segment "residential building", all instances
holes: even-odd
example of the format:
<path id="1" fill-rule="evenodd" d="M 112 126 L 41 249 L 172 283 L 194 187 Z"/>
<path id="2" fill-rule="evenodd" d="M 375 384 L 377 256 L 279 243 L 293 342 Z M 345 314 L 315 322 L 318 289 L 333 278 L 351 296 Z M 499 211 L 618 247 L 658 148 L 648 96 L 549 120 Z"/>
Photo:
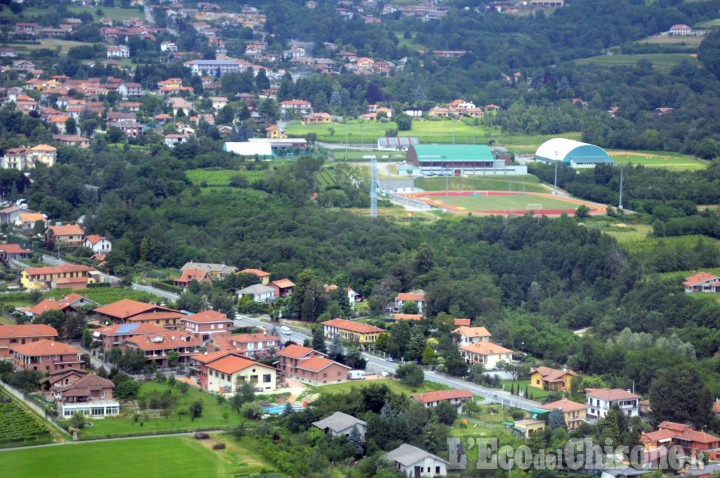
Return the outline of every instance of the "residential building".
<path id="1" fill-rule="evenodd" d="M 96 306 L 100 305 L 78 294 L 73 293 L 56 300 L 54 297 L 49 297 L 32 307 L 27 307 L 20 310 L 29 318 L 34 318 L 49 310 L 58 310 L 66 313 L 70 312 L 74 312 L 85 306 Z"/>
<path id="2" fill-rule="evenodd" d="M 122 45 L 118 45 L 116 46 L 111 46 L 107 47 L 106 54 L 107 58 L 130 58 L 130 50 L 128 46 Z"/>
<path id="3" fill-rule="evenodd" d="M 56 386 L 51 389 L 52 395 L 58 403 L 58 418 L 66 419 L 79 412 L 96 419 L 119 414 L 120 408 L 119 403 L 113 400 L 113 393 L 115 386 L 112 381 L 94 374 L 86 374 L 85 376 L 65 386 Z"/>
<path id="4" fill-rule="evenodd" d="M 676 24 L 671 27 L 667 33 L 671 36 L 688 36 L 693 34 L 692 29 L 688 25 L 682 24 Z"/>
<path id="5" fill-rule="evenodd" d="M 588 411 L 587 414 L 589 418 L 604 418 L 607 413 L 612 406 L 616 405 L 626 414 L 631 417 L 639 416 L 639 402 L 640 396 L 623 389 L 601 389 L 589 388 L 585 390 L 586 394 Z"/>
<path id="6" fill-rule="evenodd" d="M 217 77 L 232 72 L 238 72 L 243 70 L 249 66 L 249 64 L 240 60 L 235 59 L 217 60 L 209 60 L 199 59 L 185 62 L 184 66 L 191 69 L 192 74 L 202 76 L 212 76 Z"/>
<path id="7" fill-rule="evenodd" d="M 98 272 L 94 268 L 86 266 L 67 263 L 59 266 L 29 268 L 25 269 L 21 272 L 21 283 L 24 288 L 35 290 L 39 290 L 60 288 L 83 289 L 92 281 L 91 276 L 91 272 Z"/>
<path id="8" fill-rule="evenodd" d="M 313 113 L 303 116 L 302 121 L 305 125 L 320 123 L 332 123 L 332 117 L 329 113 L 321 112 L 317 113 Z"/>
<path id="9" fill-rule="evenodd" d="M 94 309 L 93 312 L 101 318 L 109 323 L 153 323 L 156 325 L 169 326 L 176 328 L 179 324 L 179 319 L 184 316 L 177 311 L 169 308 L 128 299 L 123 299 Z M 152 317 L 157 317 L 157 323 Z"/>
<path id="10" fill-rule="evenodd" d="M 81 226 L 77 224 L 70 224 L 68 225 L 56 225 L 48 227 L 45 233 L 46 242 L 49 248 L 53 250 L 56 246 L 73 247 L 82 246 L 85 234 Z"/>
<path id="11" fill-rule="evenodd" d="M 688 455 L 693 455 L 699 452 L 703 452 L 720 449 L 720 438 L 701 431 L 696 431 L 692 426 L 668 421 L 664 421 L 658 425 L 658 431 L 643 434 L 640 439 L 646 449 L 656 448 L 659 446 L 667 446 L 670 442 L 683 448 Z"/>
<path id="12" fill-rule="evenodd" d="M 175 42 L 171 42 L 167 41 L 161 43 L 161 52 L 177 52 L 178 50 L 177 46 Z"/>
<path id="13" fill-rule="evenodd" d="M 245 142 L 226 142 L 223 146 L 223 151 L 229 152 L 240 156 L 249 157 L 257 159 L 271 159 L 275 156 L 272 149 L 272 145 L 269 143 L 264 143 L 247 141 Z M 260 138 L 251 138 L 255 140 Z M 272 140 L 276 142 L 281 140 Z"/>
<path id="14" fill-rule="evenodd" d="M 206 310 L 190 316 L 183 317 L 180 321 L 185 327 L 185 331 L 192 334 L 202 342 L 206 342 L 212 340 L 217 337 L 223 336 L 228 336 L 232 335 L 233 323 L 225 314 L 212 310 Z"/>
<path id="15" fill-rule="evenodd" d="M 188 135 L 184 134 L 168 134 L 164 136 L 164 142 L 167 147 L 174 148 L 178 144 L 183 144 L 187 143 L 189 139 Z"/>
<path id="16" fill-rule="evenodd" d="M 96 253 L 109 253 L 112 249 L 112 243 L 108 239 L 103 236 L 99 235 L 90 235 L 85 238 L 83 243 L 84 247 L 88 248 L 92 250 Z"/>
<path id="17" fill-rule="evenodd" d="M 436 407 L 442 402 L 447 402 L 456 407 L 459 413 L 462 413 L 462 408 L 465 403 L 473 398 L 473 394 L 467 389 L 452 389 L 450 390 L 442 390 L 416 394 L 412 395 L 412 399 L 419 403 L 423 404 L 427 408 Z"/>
<path id="18" fill-rule="evenodd" d="M 120 323 L 102 327 L 93 331 L 93 340 L 100 343 L 100 347 L 103 352 L 107 352 L 114 347 L 119 347 L 122 342 L 132 337 L 139 335 L 148 335 L 166 332 L 168 330 L 161 326 L 149 323 L 132 323 L 124 324 Z"/>
<path id="19" fill-rule="evenodd" d="M 80 368 L 83 363 L 81 359 L 82 351 L 69 345 L 49 339 L 41 339 L 30 343 L 11 345 L 10 350 L 12 353 L 15 370 L 19 371 L 26 370 L 31 370 L 43 372 L 50 372 L 72 368 Z"/>
<path id="20" fill-rule="evenodd" d="M 331 339 L 336 335 L 340 335 L 342 340 L 356 342 L 360 344 L 367 344 L 375 342 L 380 333 L 385 332 L 381 328 L 366 324 L 344 319 L 336 318 L 322 323 L 324 330 L 324 334 L 326 338 Z"/>
<path id="21" fill-rule="evenodd" d="M 491 342 L 482 341 L 460 347 L 460 352 L 468 364 L 476 363 L 484 365 L 486 370 L 493 370 L 497 368 L 498 362 L 503 361 L 507 363 L 511 362 L 513 351 Z"/>
<path id="22" fill-rule="evenodd" d="M 275 298 L 275 288 L 260 284 L 255 284 L 237 291 L 238 299 L 240 299 L 246 296 L 251 297 L 253 301 L 260 303 L 265 303 L 273 301 Z"/>
<path id="23" fill-rule="evenodd" d="M 312 113 L 312 105 L 309 101 L 293 99 L 294 100 L 288 100 L 282 101 L 279 103 L 281 112 L 287 113 L 291 113 L 301 115 L 306 115 Z"/>
<path id="24" fill-rule="evenodd" d="M 289 297 L 292 293 L 295 283 L 294 283 L 288 279 L 283 279 L 269 282 L 271 283 L 268 285 L 274 289 L 274 293 L 276 298 L 282 298 Z"/>
<path id="25" fill-rule="evenodd" d="M 457 334 L 459 337 L 459 345 L 462 346 L 480 342 L 489 342 L 492 335 L 485 327 L 477 327 L 461 326 L 452 331 L 453 334 Z"/>
<path id="26" fill-rule="evenodd" d="M 248 269 L 239 270 L 239 274 L 247 274 L 254 275 L 260 279 L 261 284 L 267 286 L 269 283 L 271 274 L 267 272 L 257 269 L 248 268 Z"/>
<path id="27" fill-rule="evenodd" d="M 530 386 L 544 390 L 557 391 L 570 391 L 573 377 L 577 377 L 577 374 L 571 370 L 564 369 L 562 370 L 554 369 L 543 366 L 530 369 Z"/>
<path id="28" fill-rule="evenodd" d="M 395 469 L 406 475 L 408 478 L 433 477 L 443 477 L 447 476 L 447 461 L 435 455 L 414 446 L 407 444 L 403 444 L 384 455 L 384 458 L 395 465 Z"/>
<path id="29" fill-rule="evenodd" d="M 419 290 L 417 291 L 413 291 L 406 293 L 402 293 L 398 294 L 395 298 L 395 311 L 398 312 L 402 310 L 403 305 L 407 302 L 415 302 L 418 307 L 418 313 L 423 314 L 426 307 L 426 296 L 424 291 Z"/>
<path id="30" fill-rule="evenodd" d="M 181 277 L 173 281 L 174 285 L 178 287 L 185 288 L 189 286 L 192 281 L 196 281 L 200 284 L 212 284 L 213 280 L 209 273 L 205 271 L 201 270 L 190 269 L 186 269 L 182 271 Z"/>
<path id="31" fill-rule="evenodd" d="M 513 429 L 514 432 L 519 435 L 526 439 L 532 437 L 535 433 L 544 431 L 545 427 L 545 423 L 543 420 L 529 419 L 523 419 L 514 422 Z"/>
<path id="32" fill-rule="evenodd" d="M 20 214 L 31 213 L 34 212 L 24 206 L 13 205 L 11 206 L 0 210 L 0 223 L 5 224 L 14 224 L 18 221 Z"/>
<path id="33" fill-rule="evenodd" d="M 204 391 L 219 393 L 234 393 L 239 385 L 244 382 L 252 384 L 257 389 L 262 388 L 264 392 L 276 390 L 277 376 L 276 368 L 253 361 L 234 352 L 224 351 L 197 357 L 193 357 L 195 364 L 199 364 L 200 370 L 200 377 L 199 381 Z"/>
<path id="34" fill-rule="evenodd" d="M 126 99 L 130 97 L 143 95 L 142 85 L 138 83 L 121 83 L 117 88 L 117 92 L 122 98 Z"/>
<path id="35" fill-rule="evenodd" d="M 148 365 L 154 362 L 158 367 L 165 367 L 171 365 L 168 361 L 170 352 L 177 352 L 178 356 L 178 363 L 189 363 L 190 357 L 199 353 L 201 344 L 200 340 L 190 333 L 178 331 L 165 331 L 153 334 L 141 335 L 137 335 L 124 340 L 119 347 L 123 350 L 133 349 L 143 351 Z"/>
<path id="36" fill-rule="evenodd" d="M 249 357 L 266 357 L 271 355 L 273 351 L 278 349 L 281 344 L 280 338 L 276 336 L 264 332 L 260 333 L 251 333 L 228 336 L 217 336 L 212 337 L 211 342 L 207 344 L 208 351 L 232 351 L 237 352 Z"/>
<path id="37" fill-rule="evenodd" d="M 470 327 L 471 325 L 471 319 L 461 318 L 455 318 L 453 321 L 453 325 L 457 327 L 461 327 L 465 326 L 466 327 Z"/>
<path id="38" fill-rule="evenodd" d="M 48 145 L 41 144 L 30 148 L 26 147 L 16 148 L 9 148 L 4 151 L 4 155 L 0 159 L 0 168 L 5 169 L 16 169 L 22 171 L 33 169 L 40 164 L 50 167 L 54 166 L 57 158 L 57 149 Z"/>
<path id="39" fill-rule="evenodd" d="M 0 326 L 0 359 L 9 359 L 13 357 L 10 348 L 17 345 L 22 345 L 43 340 L 48 340 L 52 341 L 56 339 L 58 335 L 57 330 L 50 326 L 42 324 L 25 324 L 21 325 L 4 325 Z"/>
<path id="40" fill-rule="evenodd" d="M 574 430 L 581 425 L 586 422 L 588 406 L 586 405 L 563 398 L 562 400 L 557 401 L 545 404 L 540 407 L 545 410 L 551 411 L 555 409 L 560 409 L 563 413 L 566 425 L 567 425 L 569 430 Z"/>
<path id="41" fill-rule="evenodd" d="M 90 139 L 78 135 L 58 134 L 54 134 L 52 138 L 54 142 L 57 142 L 66 146 L 75 146 L 86 149 L 90 147 Z"/>
<path id="42" fill-rule="evenodd" d="M 720 277 L 704 272 L 700 272 L 686 278 L 683 284 L 685 287 L 685 293 L 691 293 L 704 292 L 715 293 L 720 292 Z"/>
<path id="43" fill-rule="evenodd" d="M 34 231 L 35 227 L 38 222 L 44 227 L 47 220 L 47 216 L 41 213 L 28 212 L 24 213 L 20 213 L 15 223 L 15 227 L 21 231 L 26 232 L 30 232 Z"/>
<path id="44" fill-rule="evenodd" d="M 181 267 L 181 271 L 188 269 L 201 270 L 209 273 L 213 280 L 224 279 L 229 274 L 237 273 L 237 268 L 223 264 L 201 263 L 190 261 Z"/>
<path id="45" fill-rule="evenodd" d="M 356 431 L 360 436 L 364 438 L 366 433 L 367 423 L 350 415 L 338 411 L 323 419 L 312 423 L 313 426 L 334 437 L 343 436 L 347 436 Z"/>
<path id="46" fill-rule="evenodd" d="M 293 344 L 282 349 L 278 354 L 280 360 L 279 365 L 279 370 L 286 377 L 308 382 L 314 384 L 338 383 L 348 381 L 347 372 L 351 368 L 344 365 L 337 363 L 325 358 L 326 355 L 309 348 Z"/>
<path id="47" fill-rule="evenodd" d="M 25 249 L 18 244 L 0 244 L 0 258 L 4 261 L 23 259 L 30 257 L 33 251 Z"/>

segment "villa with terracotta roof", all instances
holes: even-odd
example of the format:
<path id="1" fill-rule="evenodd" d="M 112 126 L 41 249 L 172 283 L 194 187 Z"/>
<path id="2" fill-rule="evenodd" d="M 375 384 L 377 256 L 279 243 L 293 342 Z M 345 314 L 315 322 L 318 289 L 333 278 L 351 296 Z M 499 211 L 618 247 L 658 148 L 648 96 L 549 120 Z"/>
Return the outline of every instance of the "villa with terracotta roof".
<path id="1" fill-rule="evenodd" d="M 96 314 L 99 315 L 101 319 L 106 320 L 112 323 L 135 323 L 142 322 L 153 323 L 149 316 L 150 314 L 159 313 L 173 313 L 178 315 L 178 319 L 184 316 L 177 311 L 169 308 L 128 299 L 123 299 L 97 308 L 92 311 Z M 142 315 L 145 320 L 137 321 L 132 321 L 129 319 Z M 158 323 L 157 325 L 166 325 Z M 179 325 L 179 321 L 178 323 L 174 325 Z"/>
<path id="2" fill-rule="evenodd" d="M 577 374 L 571 370 L 559 370 L 543 366 L 530 369 L 530 381 L 529 385 L 536 388 L 553 391 L 570 391 L 573 377 L 577 377 Z"/>
<path id="3" fill-rule="evenodd" d="M 96 306 L 100 305 L 78 294 L 73 293 L 56 300 L 55 298 L 51 297 L 45 299 L 39 303 L 32 307 L 21 309 L 22 312 L 29 317 L 34 318 L 49 310 L 59 310 L 65 312 L 73 312 L 84 306 Z"/>
<path id="4" fill-rule="evenodd" d="M 29 257 L 33 251 L 25 249 L 18 244 L 0 244 L 0 258 L 5 261 L 10 260 L 24 259 Z"/>
<path id="5" fill-rule="evenodd" d="M 491 334 L 485 327 L 477 327 L 461 326 L 452 331 L 453 334 L 457 334 L 459 337 L 459 346 L 467 345 L 478 342 L 489 342 Z"/>
<path id="6" fill-rule="evenodd" d="M 112 249 L 112 244 L 106 237 L 99 235 L 94 234 L 86 237 L 83 242 L 83 246 L 92 250 L 96 253 L 109 253 Z"/>
<path id="7" fill-rule="evenodd" d="M 283 298 L 288 297 L 292 294 L 295 283 L 288 279 L 280 279 L 282 280 L 270 281 L 269 286 L 275 289 L 275 297 L 279 298 Z"/>
<path id="8" fill-rule="evenodd" d="M 114 383 L 107 379 L 80 369 L 70 369 L 53 373 L 40 381 L 41 390 L 45 393 L 48 399 L 56 400 L 58 407 L 58 418 L 67 419 L 76 413 L 80 413 L 94 419 L 98 419 L 118 415 L 120 411 L 120 404 L 112 398 L 115 387 Z"/>
<path id="9" fill-rule="evenodd" d="M 468 364 L 476 363 L 484 365 L 487 370 L 493 370 L 497 368 L 498 362 L 503 361 L 508 363 L 512 361 L 512 357 L 513 351 L 488 341 L 482 341 L 459 347 L 460 352 Z"/>
<path id="10" fill-rule="evenodd" d="M 57 338 L 58 334 L 57 330 L 50 326 L 42 324 L 25 324 L 23 325 L 4 325 L 0 326 L 0 359 L 7 359 L 12 357 L 11 347 L 39 341 L 40 340 L 53 340 Z"/>
<path id="11" fill-rule="evenodd" d="M 560 409 L 563 413 L 566 425 L 567 425 L 569 430 L 574 430 L 581 425 L 586 422 L 588 405 L 580 403 L 562 398 L 564 399 L 542 405 L 540 408 L 550 411 L 556 409 Z"/>
<path id="12" fill-rule="evenodd" d="M 412 399 L 423 404 L 425 408 L 436 407 L 442 402 L 447 402 L 458 408 L 459 413 L 462 413 L 462 405 L 473 398 L 473 394 L 467 389 L 453 389 L 451 390 L 442 390 L 416 394 L 412 395 Z"/>
<path id="13" fill-rule="evenodd" d="M 144 335 L 162 333 L 168 331 L 164 327 L 150 323 L 134 323 L 124 324 L 120 323 L 102 327 L 93 331 L 93 340 L 100 343 L 100 346 L 103 352 L 107 352 L 113 347 L 119 347 L 122 342 L 127 339 L 139 335 Z"/>
<path id="14" fill-rule="evenodd" d="M 350 368 L 326 358 L 326 355 L 313 349 L 293 344 L 281 350 L 278 354 L 280 360 L 279 369 L 285 377 L 291 378 L 315 384 L 337 383 L 347 381 Z"/>
<path id="15" fill-rule="evenodd" d="M 82 363 L 81 356 L 83 352 L 76 348 L 66 344 L 47 339 L 42 339 L 28 343 L 9 346 L 12 353 L 15 370 L 33 370 L 43 372 L 49 372 L 74 368 L 80 368 Z"/>
<path id="16" fill-rule="evenodd" d="M 168 366 L 168 354 L 173 351 L 177 352 L 179 355 L 178 363 L 186 363 L 190 361 L 190 357 L 199 353 L 200 349 L 201 343 L 195 336 L 186 332 L 176 331 L 165 331 L 152 334 L 138 335 L 129 338 L 123 341 L 119 347 L 123 350 L 132 349 L 144 351 L 148 365 L 154 362 L 157 366 L 162 367 Z"/>
<path id="17" fill-rule="evenodd" d="M 262 285 L 268 286 L 270 279 L 270 273 L 257 269 L 247 268 L 249 269 L 244 269 L 238 272 L 240 274 L 247 274 L 254 275 L 260 279 Z"/>
<path id="18" fill-rule="evenodd" d="M 588 409 L 587 414 L 589 418 L 604 418 L 609 410 L 613 405 L 617 405 L 625 414 L 631 417 L 639 416 L 639 402 L 640 396 L 623 389 L 606 389 L 586 388 L 587 405 Z"/>
<path id="19" fill-rule="evenodd" d="M 192 261 L 189 261 L 181 267 L 181 271 L 184 271 L 188 269 L 198 270 L 208 272 L 213 280 L 224 279 L 227 275 L 237 273 L 237 268 L 223 264 L 207 263 L 200 263 Z"/>
<path id="20" fill-rule="evenodd" d="M 188 316 L 181 312 L 172 310 L 167 311 L 161 311 L 149 312 L 136 315 L 127 319 L 125 323 L 146 323 L 161 326 L 168 330 L 177 330 L 182 328 L 181 320 Z"/>
<path id="21" fill-rule="evenodd" d="M 406 293 L 399 293 L 395 298 L 395 311 L 399 312 L 404 304 L 411 301 L 416 303 L 418 307 L 418 312 L 423 314 L 426 306 L 426 296 L 424 291 L 414 291 Z"/>
<path id="22" fill-rule="evenodd" d="M 356 342 L 363 344 L 374 343 L 379 335 L 385 331 L 383 329 L 371 325 L 344 319 L 336 318 L 322 323 L 324 330 L 324 336 L 329 339 L 339 334 L 342 340 Z"/>
<path id="23" fill-rule="evenodd" d="M 59 266 L 26 268 L 22 271 L 20 276 L 22 286 L 28 289 L 36 290 L 40 290 L 60 288 L 83 289 L 87 287 L 87 284 L 94 281 L 91 276 L 92 272 L 98 272 L 94 268 L 86 266 L 67 263 Z"/>
<path id="24" fill-rule="evenodd" d="M 211 284 L 213 280 L 209 272 L 201 270 L 193 269 L 186 269 L 182 271 L 181 277 L 173 281 L 174 285 L 178 287 L 185 288 L 189 286 L 192 281 L 196 281 L 200 284 Z"/>
<path id="25" fill-rule="evenodd" d="M 237 353 L 229 351 L 223 351 L 193 358 L 194 363 L 200 367 L 199 382 L 204 391 L 219 393 L 234 393 L 240 383 L 246 382 L 252 384 L 256 388 L 261 388 L 265 391 L 272 391 L 276 389 L 277 379 L 277 370 L 270 366 L 253 361 Z"/>
<path id="26" fill-rule="evenodd" d="M 277 350 L 281 344 L 280 338 L 271 334 L 263 333 L 249 333 L 229 336 L 217 336 L 212 337 L 212 341 L 207 345 L 208 350 L 216 350 L 235 351 L 249 357 L 254 357 L 264 354 L 269 354 L 271 350 Z"/>
<path id="27" fill-rule="evenodd" d="M 704 272 L 700 272 L 688 277 L 687 277 L 683 283 L 686 293 L 695 293 L 699 292 L 714 293 L 720 292 L 720 277 Z"/>
<path id="28" fill-rule="evenodd" d="M 215 338 L 228 336 L 232 335 L 233 323 L 225 314 L 212 310 L 206 310 L 190 316 L 184 316 L 181 320 L 181 324 L 184 324 L 185 331 L 192 334 L 204 343 Z"/>
<path id="29" fill-rule="evenodd" d="M 84 238 L 84 231 L 78 224 L 71 224 L 69 225 L 53 226 L 49 226 L 45 233 L 46 241 L 49 248 L 52 249 L 56 246 L 82 246 Z"/>
<path id="30" fill-rule="evenodd" d="M 710 459 L 717 459 L 718 449 L 720 449 L 720 439 L 716 436 L 700 431 L 695 430 L 691 426 L 674 422 L 664 421 L 658 425 L 658 431 L 644 433 L 639 439 L 645 448 L 646 452 L 651 453 L 659 448 L 674 445 L 680 446 L 689 456 L 699 452 L 705 452 L 710 451 Z"/>

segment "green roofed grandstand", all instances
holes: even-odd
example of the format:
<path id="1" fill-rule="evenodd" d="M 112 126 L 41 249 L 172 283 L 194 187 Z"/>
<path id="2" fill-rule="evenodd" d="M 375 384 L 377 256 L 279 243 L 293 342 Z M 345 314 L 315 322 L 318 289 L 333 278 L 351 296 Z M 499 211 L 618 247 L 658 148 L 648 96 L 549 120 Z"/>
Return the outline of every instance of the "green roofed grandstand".
<path id="1" fill-rule="evenodd" d="M 449 175 L 457 176 L 479 174 L 526 174 L 526 168 L 522 166 L 510 166 L 505 160 L 495 159 L 491 150 L 487 145 L 416 145 L 409 146 L 406 158 L 407 163 L 420 168 L 422 174 L 431 176 L 436 175 L 444 176 Z"/>
<path id="2" fill-rule="evenodd" d="M 561 138 L 554 138 L 543 143 L 537 150 L 535 156 L 536 161 L 549 162 L 559 161 L 564 164 L 573 168 L 591 168 L 598 164 L 613 164 L 612 160 L 606 151 L 597 146 L 572 140 Z"/>

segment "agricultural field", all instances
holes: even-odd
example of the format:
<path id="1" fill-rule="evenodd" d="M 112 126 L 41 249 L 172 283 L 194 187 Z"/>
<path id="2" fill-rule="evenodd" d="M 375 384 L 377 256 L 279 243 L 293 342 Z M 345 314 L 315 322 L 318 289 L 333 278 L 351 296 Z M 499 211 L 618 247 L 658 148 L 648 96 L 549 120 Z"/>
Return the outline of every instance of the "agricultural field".
<path id="1" fill-rule="evenodd" d="M 0 447 L 37 445 L 51 442 L 51 434 L 46 425 L 41 422 L 40 418 L 27 411 L 17 402 L 0 388 Z M 19 475 L 9 475 L 12 476 L 21 476 Z"/>
<path id="2" fill-rule="evenodd" d="M 696 50 L 699 45 L 702 41 L 704 37 L 702 36 L 680 36 L 658 35 L 653 35 L 638 41 L 637 43 L 644 44 L 662 45 L 683 46 L 687 46 L 689 49 Z"/>
<path id="3" fill-rule="evenodd" d="M 668 53 L 666 54 L 629 54 L 603 55 L 575 60 L 576 63 L 582 65 L 595 65 L 609 67 L 618 66 L 620 67 L 635 66 L 639 60 L 646 60 L 652 63 L 654 67 L 661 71 L 668 72 L 673 68 L 686 61 L 693 63 L 697 63 L 697 58 L 689 53 Z"/>
<path id="4" fill-rule="evenodd" d="M 307 386 L 305 393 L 320 393 L 327 394 L 350 393 L 356 390 L 367 387 L 372 385 L 383 384 L 388 386 L 392 392 L 408 395 L 432 391 L 449 389 L 448 387 L 437 383 L 425 381 L 422 386 L 416 389 L 412 389 L 402 384 L 398 380 L 389 379 L 361 380 L 352 381 L 336 384 L 317 386 Z"/>
<path id="5" fill-rule="evenodd" d="M 20 43 L 14 43 L 2 44 L 5 46 L 15 49 L 19 57 L 27 56 L 32 50 L 43 49 L 45 48 L 54 50 L 58 48 L 60 56 L 66 55 L 71 48 L 79 46 L 88 46 L 93 44 L 91 43 L 57 39 L 41 39 L 38 44 Z"/>
<path id="6" fill-rule="evenodd" d="M 216 170 L 197 169 L 186 171 L 187 178 L 194 184 L 201 185 L 205 187 L 228 187 L 231 179 L 236 176 L 240 176 L 245 178 L 249 184 L 255 181 L 265 178 L 268 172 L 267 170 Z"/>
<path id="7" fill-rule="evenodd" d="M 210 440 L 198 441 L 190 437 L 163 437 L 134 439 L 108 442 L 80 443 L 27 450 L 0 451 L 3 472 L 7 476 L 30 478 L 71 478 L 94 477 L 102 470 L 102 476 L 109 478 L 123 478 L 128 476 L 149 477 L 163 476 L 168 477 L 190 476 L 201 478 L 217 478 L 252 475 L 271 470 L 271 466 L 252 452 L 252 444 L 246 440 L 239 442 L 224 435 L 215 435 Z M 219 442 L 226 443 L 226 450 L 215 451 L 211 449 L 213 444 Z M 120 466 L 108 466 L 109 457 Z"/>
<path id="8" fill-rule="evenodd" d="M 666 152 L 636 151 L 612 150 L 608 150 L 608 153 L 615 162 L 621 164 L 640 164 L 647 167 L 658 167 L 676 170 L 705 169 L 708 165 L 707 161 L 700 160 L 691 156 L 678 153 Z"/>
<path id="9" fill-rule="evenodd" d="M 99 9 L 97 7 L 85 6 L 71 6 L 67 10 L 79 14 L 85 12 L 91 14 L 94 18 L 96 20 L 102 16 L 108 17 L 117 22 L 133 18 L 145 19 L 143 9 L 133 8 L 109 8 L 103 7 L 101 8 L 103 15 L 98 15 L 97 13 Z"/>
<path id="10" fill-rule="evenodd" d="M 623 244 L 628 243 L 638 242 L 646 240 L 653 231 L 652 226 L 647 224 L 623 222 L 623 219 L 616 220 L 606 216 L 597 216 L 582 222 L 587 227 L 597 229 L 613 237 L 619 242 Z"/>
<path id="11" fill-rule="evenodd" d="M 548 192 L 547 188 L 539 184 L 539 180 L 536 176 L 528 175 L 519 175 L 521 176 L 483 177 L 451 177 L 448 181 L 448 188 L 451 190 L 477 190 L 500 191 L 509 191 Z M 415 187 L 428 191 L 444 191 L 446 187 L 446 178 L 442 177 L 436 177 L 430 178 L 424 177 L 415 179 Z"/>

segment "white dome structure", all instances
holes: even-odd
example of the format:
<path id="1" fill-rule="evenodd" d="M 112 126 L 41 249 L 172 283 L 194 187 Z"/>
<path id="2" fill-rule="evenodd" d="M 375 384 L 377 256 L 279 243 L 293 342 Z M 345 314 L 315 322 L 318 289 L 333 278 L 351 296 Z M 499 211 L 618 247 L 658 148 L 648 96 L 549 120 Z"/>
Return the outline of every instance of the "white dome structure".
<path id="1" fill-rule="evenodd" d="M 535 159 L 539 161 L 548 162 L 558 161 L 568 166 L 575 168 L 591 168 L 598 164 L 613 164 L 613 161 L 605 150 L 597 146 L 573 140 L 561 138 L 553 138 L 542 144 L 537 150 L 535 154 Z"/>

